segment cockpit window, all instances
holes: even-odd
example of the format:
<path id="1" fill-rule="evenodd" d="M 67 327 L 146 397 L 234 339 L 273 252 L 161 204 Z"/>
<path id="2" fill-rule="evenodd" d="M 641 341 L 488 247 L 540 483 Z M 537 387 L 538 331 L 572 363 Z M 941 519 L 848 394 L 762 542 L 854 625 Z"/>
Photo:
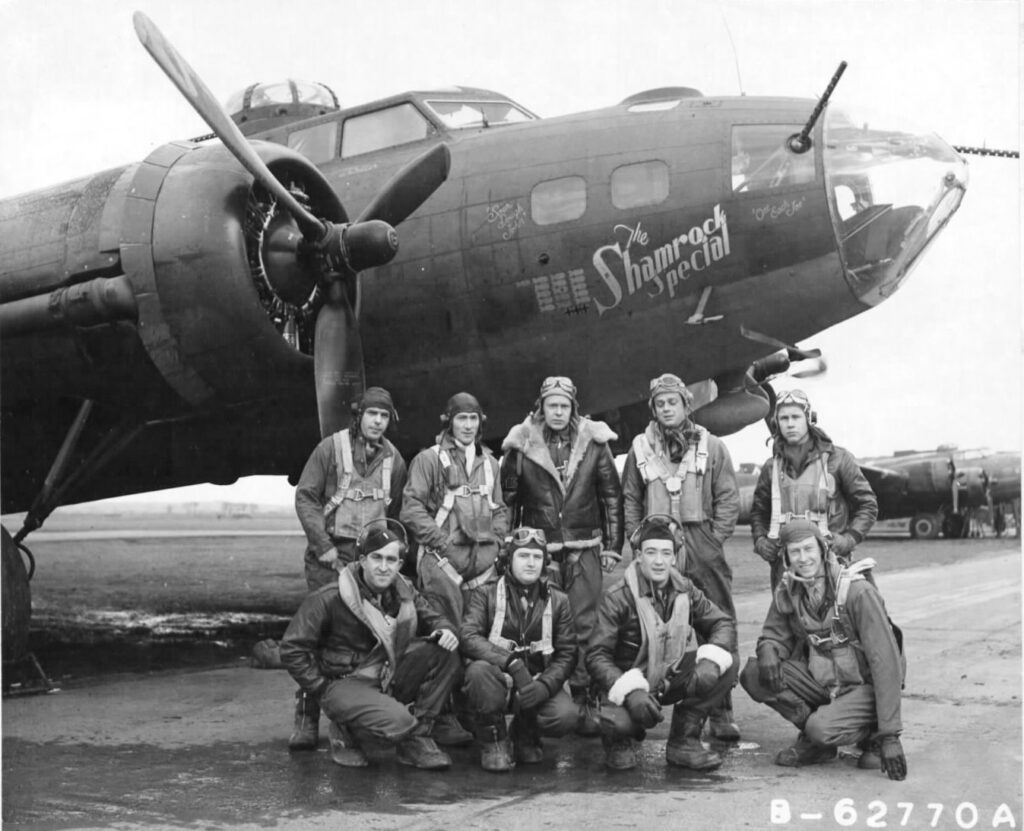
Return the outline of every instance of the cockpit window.
<path id="1" fill-rule="evenodd" d="M 734 192 L 750 193 L 786 188 L 815 181 L 815 147 L 802 154 L 792 152 L 786 145 L 786 139 L 801 131 L 802 125 L 763 124 L 734 126 L 732 130 L 732 179 Z"/>
<path id="2" fill-rule="evenodd" d="M 431 129 L 429 122 L 412 104 L 403 103 L 395 106 L 362 115 L 354 116 L 345 121 L 342 142 L 342 157 L 348 157 L 427 138 Z"/>
<path id="3" fill-rule="evenodd" d="M 338 122 L 333 121 L 294 131 L 288 135 L 288 147 L 296 150 L 315 164 L 323 163 L 335 157 L 337 146 Z"/>
<path id="4" fill-rule="evenodd" d="M 449 129 L 462 129 L 476 127 L 486 127 L 534 120 L 532 116 L 510 101 L 426 100 L 426 104 Z"/>
<path id="5" fill-rule="evenodd" d="M 317 104 L 334 108 L 338 106 L 337 101 L 329 89 L 319 84 L 300 81 L 294 81 L 296 100 L 301 103 Z"/>
<path id="6" fill-rule="evenodd" d="M 250 107 L 254 108 L 269 105 L 276 103 L 291 103 L 293 100 L 291 85 L 287 82 L 256 86 L 252 91 L 250 101 Z"/>
<path id="7" fill-rule="evenodd" d="M 893 293 L 907 276 L 923 250 L 958 208 L 967 184 L 967 167 L 957 153 L 937 136 L 903 122 L 903 117 L 860 113 L 855 116 L 830 105 L 825 118 L 823 159 L 834 224 L 843 258 L 846 278 L 858 299 L 873 305 Z"/>

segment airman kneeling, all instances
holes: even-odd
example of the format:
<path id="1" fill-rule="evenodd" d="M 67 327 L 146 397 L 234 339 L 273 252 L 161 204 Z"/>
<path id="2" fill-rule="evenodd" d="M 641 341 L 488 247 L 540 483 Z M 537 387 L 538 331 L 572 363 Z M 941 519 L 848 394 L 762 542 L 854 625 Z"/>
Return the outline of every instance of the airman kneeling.
<path id="1" fill-rule="evenodd" d="M 495 773 L 511 770 L 516 763 L 531 764 L 542 762 L 541 736 L 562 736 L 572 731 L 577 723 L 577 708 L 563 688 L 576 664 L 576 635 L 567 595 L 549 584 L 547 573 L 549 561 L 543 530 L 523 527 L 515 530 L 498 559 L 499 580 L 477 590 L 470 598 L 460 631 L 462 652 L 471 662 L 466 669 L 464 691 L 476 723 L 476 730 L 481 749 L 481 768 Z M 514 713 L 509 741 L 505 719 L 507 709 Z"/>
<path id="2" fill-rule="evenodd" d="M 645 518 L 630 537 L 635 559 L 627 566 L 624 578 L 604 595 L 599 609 L 598 623 L 587 653 L 587 669 L 604 690 L 599 719 L 609 768 L 630 769 L 638 763 L 638 741 L 663 718 L 662 706 L 673 705 L 666 755 L 667 763 L 696 770 L 711 770 L 721 765 L 722 757 L 702 745 L 700 738 L 705 721 L 735 683 L 737 668 L 731 650 L 736 638 L 734 621 L 676 568 L 677 556 L 682 558 L 680 529 L 672 517 L 656 515 Z M 696 635 L 705 641 L 698 648 Z"/>
<path id="3" fill-rule="evenodd" d="M 449 756 L 438 748 L 431 736 L 435 720 L 462 672 L 455 626 L 433 608 L 399 572 L 407 547 L 405 531 L 396 520 L 376 520 L 364 528 L 357 541 L 358 560 L 342 569 L 336 582 L 324 586 L 308 595 L 289 625 L 281 642 L 281 660 L 303 691 L 314 698 L 330 720 L 331 758 L 340 765 L 358 767 L 369 763 L 352 732 L 355 731 L 397 746 L 398 763 L 425 769 L 443 769 L 452 765 Z"/>
<path id="4" fill-rule="evenodd" d="M 777 765 L 796 767 L 835 759 L 838 746 L 856 743 L 862 751 L 857 767 L 882 770 L 893 780 L 903 780 L 906 775 L 906 762 L 899 737 L 901 730 L 901 690 L 906 664 L 878 588 L 863 573 L 875 563 L 866 559 L 844 568 L 829 549 L 818 523 L 795 518 L 783 525 L 780 534 L 785 566 L 757 644 L 757 657 L 749 660 L 741 674 L 741 685 L 755 701 L 769 705 L 801 730 L 796 742 L 776 755 Z"/>

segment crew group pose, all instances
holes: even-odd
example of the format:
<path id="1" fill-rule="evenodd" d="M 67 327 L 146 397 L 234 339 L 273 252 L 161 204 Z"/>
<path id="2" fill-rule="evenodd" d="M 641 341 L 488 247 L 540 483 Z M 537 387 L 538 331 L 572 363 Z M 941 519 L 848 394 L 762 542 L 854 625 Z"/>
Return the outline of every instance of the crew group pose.
<path id="1" fill-rule="evenodd" d="M 859 765 L 901 780 L 907 772 L 900 740 L 900 692 L 904 667 L 901 645 L 870 573 L 873 560 L 848 561 L 877 515 L 874 497 L 852 458 L 815 427 L 806 395 L 786 393 L 777 400 L 775 453 L 758 483 L 753 531 L 758 552 L 773 564 L 771 604 L 754 657 L 739 673 L 736 619 L 723 543 L 733 532 L 740 508 L 732 462 L 723 442 L 692 421 L 693 398 L 678 375 L 665 374 L 649 381 L 651 422 L 631 443 L 620 480 L 609 443 L 618 438 L 606 424 L 581 415 L 576 385 L 564 375 L 545 378 L 531 413 L 506 433 L 501 463 L 480 440 L 486 416 L 479 401 L 466 391 L 450 396 L 442 414 L 442 432 L 408 467 L 384 433 L 398 418 L 390 393 L 370 387 L 356 404 L 353 426 L 321 441 L 307 463 L 296 492 L 296 508 L 307 536 L 306 575 L 310 591 L 279 645 L 281 660 L 299 685 L 292 749 L 316 748 L 320 708 L 328 715 L 331 758 L 343 767 L 368 764 L 367 741 L 397 745 L 398 762 L 425 769 L 445 769 L 452 760 L 438 745 L 477 741 L 481 768 L 497 774 L 544 761 L 542 736 L 601 735 L 607 768 L 635 768 L 646 734 L 667 719 L 667 764 L 702 771 L 721 766 L 725 744 L 704 745 L 701 734 L 722 743 L 739 739 L 730 699 L 738 679 L 753 700 L 777 710 L 801 730 L 795 744 L 776 755 L 777 764 L 795 766 L 827 761 L 845 743 L 860 747 Z M 624 534 L 633 556 L 613 585 L 604 587 L 604 572 L 619 571 Z M 413 541 L 419 546 L 414 583 L 399 573 Z"/>

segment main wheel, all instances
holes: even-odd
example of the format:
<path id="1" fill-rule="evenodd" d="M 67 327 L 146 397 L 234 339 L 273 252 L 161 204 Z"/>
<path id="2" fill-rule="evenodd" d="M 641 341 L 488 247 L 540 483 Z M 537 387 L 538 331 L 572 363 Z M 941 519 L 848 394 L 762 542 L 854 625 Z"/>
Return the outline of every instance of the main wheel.
<path id="1" fill-rule="evenodd" d="M 0 527 L 2 538 L 0 542 L 0 556 L 2 556 L 2 648 L 5 661 L 21 658 L 28 651 L 29 629 L 31 614 L 31 601 L 29 580 L 24 561 L 16 544 L 6 528 Z"/>
<path id="2" fill-rule="evenodd" d="M 915 539 L 933 539 L 937 537 L 941 528 L 939 517 L 933 514 L 926 514 L 922 513 L 913 517 L 910 524 L 910 529 L 911 537 Z"/>

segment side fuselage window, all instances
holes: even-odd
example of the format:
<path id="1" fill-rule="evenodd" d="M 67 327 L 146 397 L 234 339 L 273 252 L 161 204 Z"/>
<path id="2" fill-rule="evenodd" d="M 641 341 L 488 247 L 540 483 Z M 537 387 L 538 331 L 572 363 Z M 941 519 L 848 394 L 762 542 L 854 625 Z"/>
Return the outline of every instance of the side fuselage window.
<path id="1" fill-rule="evenodd" d="M 389 108 L 348 118 L 344 125 L 341 156 L 345 158 L 381 149 L 424 139 L 430 134 L 430 125 L 426 119 L 412 104 L 404 103 Z"/>
<path id="2" fill-rule="evenodd" d="M 582 216 L 586 209 L 586 182 L 582 177 L 571 176 L 542 182 L 535 186 L 531 193 L 531 217 L 537 225 L 549 225 L 574 220 Z"/>
<path id="3" fill-rule="evenodd" d="M 662 203 L 669 195 L 669 167 L 663 162 L 656 160 L 620 166 L 613 171 L 611 177 L 611 200 L 616 208 L 625 209 Z"/>
<path id="4" fill-rule="evenodd" d="M 288 137 L 288 146 L 303 155 L 315 164 L 323 163 L 335 157 L 337 148 L 338 122 L 333 121 L 292 132 Z"/>

